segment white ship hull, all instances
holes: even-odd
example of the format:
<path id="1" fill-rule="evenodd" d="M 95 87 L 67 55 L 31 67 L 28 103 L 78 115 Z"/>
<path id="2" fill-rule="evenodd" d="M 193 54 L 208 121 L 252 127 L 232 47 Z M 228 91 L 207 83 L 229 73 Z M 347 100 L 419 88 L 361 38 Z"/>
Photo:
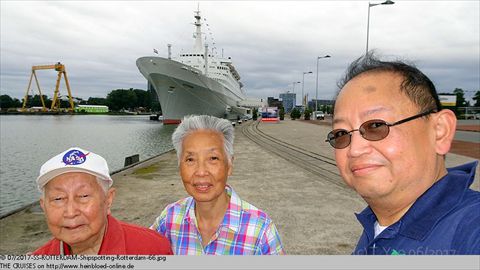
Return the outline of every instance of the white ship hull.
<path id="1" fill-rule="evenodd" d="M 204 114 L 211 115 L 223 118 L 232 118 L 232 116 L 236 116 L 234 111 L 240 101 L 245 99 L 244 94 L 240 91 L 229 89 L 215 80 L 203 75 L 201 71 L 179 62 L 160 57 L 142 57 L 136 60 L 136 64 L 142 74 L 151 84 L 157 92 L 162 111 L 165 124 L 172 124 L 179 123 L 185 115 L 197 114 Z"/>

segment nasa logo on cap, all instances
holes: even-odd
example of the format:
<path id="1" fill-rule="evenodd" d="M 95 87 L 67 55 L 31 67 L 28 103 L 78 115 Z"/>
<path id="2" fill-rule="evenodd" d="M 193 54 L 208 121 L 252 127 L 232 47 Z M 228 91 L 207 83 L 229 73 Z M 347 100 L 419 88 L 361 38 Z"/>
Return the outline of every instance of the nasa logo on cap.
<path id="1" fill-rule="evenodd" d="M 68 151 L 63 157 L 63 159 L 62 159 L 66 166 L 67 165 L 78 165 L 83 164 L 86 160 L 89 153 L 85 154 L 81 151 L 77 149 L 75 149 Z"/>

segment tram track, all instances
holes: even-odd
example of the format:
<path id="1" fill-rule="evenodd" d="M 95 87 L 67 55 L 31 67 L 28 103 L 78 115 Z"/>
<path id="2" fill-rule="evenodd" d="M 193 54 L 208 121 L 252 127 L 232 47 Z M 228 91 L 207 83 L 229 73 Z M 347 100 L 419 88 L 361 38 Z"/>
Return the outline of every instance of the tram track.
<path id="1" fill-rule="evenodd" d="M 343 189 L 349 189 L 342 180 L 337 170 L 335 160 L 329 157 L 300 147 L 278 139 L 265 133 L 258 128 L 259 121 L 248 121 L 242 127 L 242 134 L 263 148 L 304 169 L 318 176 L 320 181 L 326 181 Z"/>

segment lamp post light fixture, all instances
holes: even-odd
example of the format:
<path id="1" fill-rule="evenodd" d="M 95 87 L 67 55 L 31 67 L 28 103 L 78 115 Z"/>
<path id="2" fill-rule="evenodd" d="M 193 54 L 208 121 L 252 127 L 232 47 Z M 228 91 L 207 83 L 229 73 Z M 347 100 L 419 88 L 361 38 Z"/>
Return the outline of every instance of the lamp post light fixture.
<path id="1" fill-rule="evenodd" d="M 368 8 L 367 25 L 367 30 L 366 47 L 366 54 L 368 53 L 369 35 L 369 29 L 370 11 L 370 7 L 376 6 L 379 5 L 390 5 L 396 3 L 390 0 L 387 0 L 387 1 L 380 3 L 375 3 L 373 4 L 369 2 L 368 4 Z"/>
<path id="2" fill-rule="evenodd" d="M 332 56 L 328 55 L 324 55 L 326 56 L 319 56 L 317 57 L 316 70 L 316 84 L 315 101 L 315 107 L 314 111 L 317 111 L 318 109 L 318 70 L 319 60 L 325 58 L 329 58 Z"/>
<path id="3" fill-rule="evenodd" d="M 295 82 L 292 82 L 292 93 L 295 94 L 294 88 L 295 90 L 295 84 L 302 83 L 299 81 Z M 295 99 L 294 106 L 296 106 L 296 96 Z"/>
<path id="4" fill-rule="evenodd" d="M 310 74 L 314 73 L 311 71 L 307 71 L 309 72 L 303 72 L 302 81 L 302 97 L 301 95 L 302 101 L 302 106 L 304 106 L 305 105 L 304 100 L 304 78 L 305 74 Z"/>

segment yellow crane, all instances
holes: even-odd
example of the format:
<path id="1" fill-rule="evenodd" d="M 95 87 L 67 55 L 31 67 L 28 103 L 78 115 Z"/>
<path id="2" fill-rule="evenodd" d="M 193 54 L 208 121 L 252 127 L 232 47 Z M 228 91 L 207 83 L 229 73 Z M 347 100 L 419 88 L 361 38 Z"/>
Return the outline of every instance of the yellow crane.
<path id="1" fill-rule="evenodd" d="M 26 92 L 22 108 L 23 112 L 26 108 L 27 101 L 32 81 L 32 78 L 35 78 L 36 84 L 39 92 L 42 105 L 42 110 L 47 111 L 43 98 L 40 86 L 36 74 L 35 70 L 44 70 L 53 69 L 58 72 L 54 93 L 52 101 L 51 108 L 50 109 L 55 111 L 59 109 L 60 105 L 59 96 L 59 88 L 61 79 L 63 73 L 67 91 L 68 89 L 68 94 L 70 106 L 69 111 L 74 111 L 74 105 L 68 80 L 66 71 L 65 70 L 65 66 L 59 62 L 55 63 L 57 64 L 51 65 L 40 65 L 32 66 L 32 71 L 29 82 Z"/>

